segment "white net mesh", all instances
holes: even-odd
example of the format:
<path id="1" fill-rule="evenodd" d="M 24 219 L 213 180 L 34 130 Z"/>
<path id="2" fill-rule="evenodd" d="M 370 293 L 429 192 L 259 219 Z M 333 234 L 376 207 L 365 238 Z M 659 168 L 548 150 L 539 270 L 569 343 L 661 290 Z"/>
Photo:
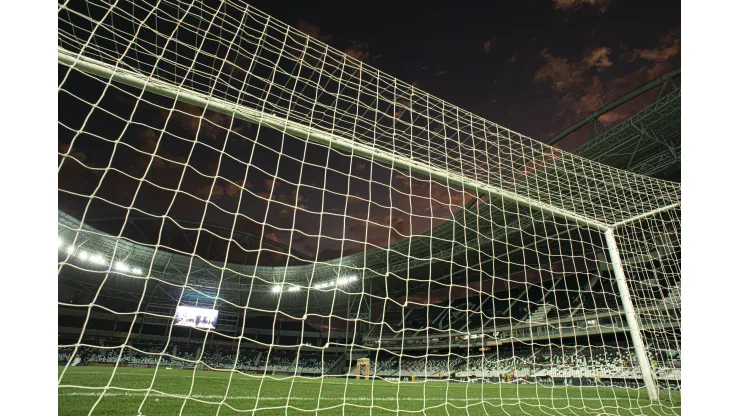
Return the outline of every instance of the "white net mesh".
<path id="1" fill-rule="evenodd" d="M 506 413 L 511 414 L 680 413 L 680 186 L 601 165 L 531 140 L 418 90 L 289 27 L 240 1 L 224 1 L 211 6 L 195 1 L 59 3 L 59 413 L 116 413 L 311 412 Z M 367 357 L 370 363 L 361 380 L 356 379 L 356 362 Z M 208 311 L 185 316 L 184 306 Z"/>

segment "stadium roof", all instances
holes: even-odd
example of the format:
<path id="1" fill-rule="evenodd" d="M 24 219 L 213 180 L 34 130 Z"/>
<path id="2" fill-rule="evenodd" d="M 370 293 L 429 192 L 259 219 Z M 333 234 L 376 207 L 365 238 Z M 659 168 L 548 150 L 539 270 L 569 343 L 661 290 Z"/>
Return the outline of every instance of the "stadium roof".
<path id="1" fill-rule="evenodd" d="M 554 144 L 591 122 L 596 122 L 600 116 L 609 112 L 652 89 L 661 88 L 660 92 L 654 102 L 639 112 L 596 136 L 573 151 L 574 154 L 617 168 L 640 174 L 668 180 L 680 180 L 681 142 L 681 87 L 673 82 L 681 74 L 679 69 L 656 79 L 603 107 L 552 138 L 547 143 Z"/>
<path id="2" fill-rule="evenodd" d="M 645 175 L 664 178 L 676 178 L 676 173 L 680 172 L 681 152 L 681 91 L 679 87 L 658 99 L 655 103 L 575 150 L 574 153 L 608 165 Z"/>

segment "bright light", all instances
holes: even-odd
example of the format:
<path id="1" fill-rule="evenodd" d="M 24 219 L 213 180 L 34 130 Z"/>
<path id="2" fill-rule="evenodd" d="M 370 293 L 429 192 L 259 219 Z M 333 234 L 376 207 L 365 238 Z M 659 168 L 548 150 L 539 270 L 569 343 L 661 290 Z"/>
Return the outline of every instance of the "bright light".
<path id="1" fill-rule="evenodd" d="M 60 237 L 58 237 L 58 248 L 61 248 L 64 244 L 64 242 L 62 238 Z"/>
<path id="2" fill-rule="evenodd" d="M 129 267 L 127 265 L 120 261 L 118 261 L 115 266 L 116 270 L 120 271 L 121 272 L 127 272 L 129 271 Z"/>
<path id="3" fill-rule="evenodd" d="M 289 286 L 288 291 L 291 292 L 295 292 L 300 290 L 300 287 L 298 286 Z"/>
<path id="4" fill-rule="evenodd" d="M 350 280 L 348 277 L 337 278 L 336 284 L 339 286 L 343 286 L 348 284 Z"/>
<path id="5" fill-rule="evenodd" d="M 141 275 L 142 274 L 142 270 L 140 268 L 136 267 L 134 269 L 133 267 L 132 273 L 137 275 Z"/>
<path id="6" fill-rule="evenodd" d="M 105 264 L 105 260 L 101 254 L 94 254 L 90 259 L 91 262 L 95 264 L 101 265 Z"/>
<path id="7" fill-rule="evenodd" d="M 87 260 L 89 256 L 87 252 L 85 251 L 80 251 L 78 255 L 78 257 L 82 260 Z"/>
<path id="8" fill-rule="evenodd" d="M 274 293 L 280 293 L 282 290 L 282 286 L 280 285 L 275 285 L 271 288 L 271 292 Z"/>
<path id="9" fill-rule="evenodd" d="M 73 255 L 75 251 L 75 247 L 72 245 L 71 245 L 67 247 L 67 253 L 71 255 L 72 253 Z"/>
<path id="10" fill-rule="evenodd" d="M 352 282 L 354 282 L 358 280 L 357 276 L 353 275 L 349 277 L 349 281 Z"/>
<path id="11" fill-rule="evenodd" d="M 315 285 L 314 284 L 314 288 L 319 289 L 323 289 L 329 286 L 329 283 L 325 282 L 321 282 L 323 283 L 319 283 Z"/>

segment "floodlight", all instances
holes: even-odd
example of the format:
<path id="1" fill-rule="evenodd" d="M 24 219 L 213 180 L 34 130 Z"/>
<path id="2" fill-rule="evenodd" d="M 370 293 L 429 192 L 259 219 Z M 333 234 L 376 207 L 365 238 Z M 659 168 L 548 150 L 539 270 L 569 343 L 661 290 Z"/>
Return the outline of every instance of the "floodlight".
<path id="1" fill-rule="evenodd" d="M 338 278 L 336 282 L 337 286 L 343 286 L 349 283 L 350 279 L 347 277 L 341 277 L 343 278 Z"/>
<path id="2" fill-rule="evenodd" d="M 141 275 L 142 273 L 142 269 L 138 267 L 134 267 L 136 268 L 133 268 L 132 273 L 137 275 Z"/>
<path id="3" fill-rule="evenodd" d="M 129 270 L 128 266 L 124 263 L 122 261 L 118 261 L 115 266 L 116 270 L 123 272 L 128 272 Z"/>
<path id="4" fill-rule="evenodd" d="M 64 242 L 62 238 L 60 237 L 58 237 L 58 248 L 61 248 L 64 244 Z"/>
<path id="5" fill-rule="evenodd" d="M 280 293 L 282 290 L 282 286 L 280 285 L 275 285 L 271 288 L 271 292 L 274 293 Z"/>
<path id="6" fill-rule="evenodd" d="M 75 250 L 75 247 L 72 245 L 71 245 L 67 247 L 67 253 L 71 255 L 74 254 Z"/>
<path id="7" fill-rule="evenodd" d="M 289 292 L 295 292 L 300 290 L 300 288 L 299 286 L 295 286 L 291 285 L 288 289 Z"/>
<path id="8" fill-rule="evenodd" d="M 105 264 L 105 260 L 101 254 L 93 254 L 90 259 L 91 262 L 95 264 L 101 265 Z"/>
<path id="9" fill-rule="evenodd" d="M 83 250 L 79 252 L 78 257 L 82 260 L 87 260 L 89 256 L 87 252 Z"/>

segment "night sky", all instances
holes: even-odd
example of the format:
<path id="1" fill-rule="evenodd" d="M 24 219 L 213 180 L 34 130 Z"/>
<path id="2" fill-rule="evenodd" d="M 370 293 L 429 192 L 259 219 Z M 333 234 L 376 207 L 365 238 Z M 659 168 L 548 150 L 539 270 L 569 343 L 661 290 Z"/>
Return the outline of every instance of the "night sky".
<path id="1" fill-rule="evenodd" d="M 253 5 L 272 16 L 362 60 L 399 79 L 418 85 L 421 89 L 494 122 L 537 140 L 545 141 L 591 112 L 660 75 L 680 67 L 680 3 L 675 1 L 595 0 L 537 0 L 441 2 L 408 2 L 379 0 L 368 4 L 342 1 L 250 1 Z M 647 95 L 603 117 L 599 120 L 608 126 L 644 107 L 656 95 Z M 559 145 L 565 150 L 573 150 L 585 138 L 581 135 L 564 141 Z"/>
<path id="2" fill-rule="evenodd" d="M 67 68 L 59 65 L 59 208 L 96 228 L 146 244 L 163 246 L 223 262 L 229 244 L 228 260 L 247 264 L 282 265 L 295 264 L 296 259 L 325 260 L 386 246 L 438 226 L 475 197 L 440 182 L 311 144 L 275 131 L 208 111 L 200 124 L 201 109 L 147 93 L 140 102 L 136 90 L 115 85 L 107 89 L 102 81 L 73 71 L 67 78 Z M 496 6 L 465 2 L 465 7 L 412 5 L 380 1 L 362 5 L 345 2 L 251 2 L 258 9 L 393 76 L 474 113 L 527 136 L 544 141 L 582 117 L 657 76 L 680 67 L 680 10 L 676 3 L 609 1 L 526 1 L 496 2 Z M 644 107 L 655 95 L 648 94 L 600 118 L 608 126 Z M 559 143 L 564 150 L 571 150 L 585 136 L 569 138 Z M 283 255 L 287 245 L 301 254 Z M 128 212 L 137 221 L 121 222 Z"/>

